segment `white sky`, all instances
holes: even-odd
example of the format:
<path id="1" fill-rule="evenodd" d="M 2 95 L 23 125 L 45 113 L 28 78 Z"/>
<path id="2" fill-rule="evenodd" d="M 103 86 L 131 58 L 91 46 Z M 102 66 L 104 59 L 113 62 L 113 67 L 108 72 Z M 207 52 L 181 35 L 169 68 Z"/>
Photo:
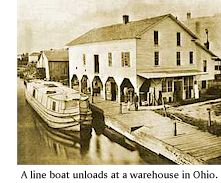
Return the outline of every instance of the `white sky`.
<path id="1" fill-rule="evenodd" d="M 192 12 L 192 17 L 205 16 L 213 15 L 217 13 L 221 13 L 221 0 L 18 0 L 17 11 L 17 49 L 18 53 L 36 51 L 52 48 L 58 48 L 62 47 L 71 40 L 93 28 L 122 22 L 122 15 L 126 14 L 130 15 L 130 20 L 134 20 L 143 19 L 149 17 L 157 16 L 168 13 L 171 13 L 176 16 L 181 20 L 185 20 L 187 11 Z"/>

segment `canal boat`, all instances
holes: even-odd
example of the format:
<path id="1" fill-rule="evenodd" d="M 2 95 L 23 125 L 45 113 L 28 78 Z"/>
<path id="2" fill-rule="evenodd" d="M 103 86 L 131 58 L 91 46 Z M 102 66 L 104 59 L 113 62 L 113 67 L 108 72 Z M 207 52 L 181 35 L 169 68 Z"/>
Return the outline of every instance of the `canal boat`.
<path id="1" fill-rule="evenodd" d="M 47 124 L 49 126 L 53 128 L 61 129 L 66 130 L 79 131 L 84 126 L 90 126 L 92 122 L 91 111 L 89 108 L 89 101 L 88 96 L 61 84 L 57 82 L 40 80 L 30 80 L 25 82 L 25 96 L 27 101 L 32 107 L 40 116 Z"/>

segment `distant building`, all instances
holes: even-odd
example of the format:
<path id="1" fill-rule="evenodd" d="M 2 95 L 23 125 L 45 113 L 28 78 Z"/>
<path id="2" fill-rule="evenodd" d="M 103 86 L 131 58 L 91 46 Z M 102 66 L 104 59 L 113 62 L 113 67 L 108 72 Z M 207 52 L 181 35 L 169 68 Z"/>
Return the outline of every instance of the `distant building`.
<path id="1" fill-rule="evenodd" d="M 28 62 L 28 53 L 24 54 L 25 53 L 21 54 L 18 54 L 17 57 L 17 65 L 20 66 L 26 66 Z"/>
<path id="2" fill-rule="evenodd" d="M 221 81 L 221 34 L 221 14 L 215 14 L 214 16 L 196 17 L 192 18 L 191 15 L 190 11 L 188 14 L 187 12 L 187 20 L 183 22 L 199 37 L 199 38 L 202 44 L 206 44 L 204 45 L 208 47 L 209 51 L 210 50 L 216 54 L 219 58 L 215 59 L 215 67 L 214 65 L 215 73 L 215 79 L 219 79 Z"/>
<path id="3" fill-rule="evenodd" d="M 106 100 L 121 101 L 125 99 L 125 94 L 130 92 L 129 97 L 135 92 L 139 94 L 140 104 L 157 105 L 162 103 L 162 97 L 166 102 L 179 101 L 192 98 L 198 98 L 200 90 L 207 87 L 207 80 L 214 80 L 214 60 L 217 56 L 211 52 L 198 42 L 197 36 L 192 32 L 171 14 L 155 17 L 137 21 L 129 21 L 129 16 L 123 16 L 123 22 L 119 24 L 93 29 L 79 37 L 68 43 L 69 49 L 70 84 L 73 88 L 77 88 L 86 93 L 89 92 L 93 93 L 94 91 L 100 95 Z"/>
<path id="4" fill-rule="evenodd" d="M 22 58 L 22 54 L 17 54 L 17 60 L 21 60 Z"/>
<path id="5" fill-rule="evenodd" d="M 40 57 L 40 52 L 34 52 L 30 54 L 28 60 L 29 63 L 37 63 Z"/>
<path id="6" fill-rule="evenodd" d="M 42 76 L 46 78 L 48 80 L 56 81 L 67 80 L 69 77 L 69 63 L 68 50 L 66 49 L 50 49 L 52 50 L 43 51 L 41 52 L 39 60 L 37 63 L 37 67 Z"/>

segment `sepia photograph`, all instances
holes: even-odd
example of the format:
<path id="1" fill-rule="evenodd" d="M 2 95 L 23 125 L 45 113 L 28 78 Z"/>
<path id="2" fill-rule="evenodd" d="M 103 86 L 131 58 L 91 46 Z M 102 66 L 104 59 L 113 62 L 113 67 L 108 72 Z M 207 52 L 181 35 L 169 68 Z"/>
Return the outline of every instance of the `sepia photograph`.
<path id="1" fill-rule="evenodd" d="M 17 76 L 16 80 L 17 84 L 17 165 L 221 165 L 221 0 L 83 0 L 17 0 Z"/>

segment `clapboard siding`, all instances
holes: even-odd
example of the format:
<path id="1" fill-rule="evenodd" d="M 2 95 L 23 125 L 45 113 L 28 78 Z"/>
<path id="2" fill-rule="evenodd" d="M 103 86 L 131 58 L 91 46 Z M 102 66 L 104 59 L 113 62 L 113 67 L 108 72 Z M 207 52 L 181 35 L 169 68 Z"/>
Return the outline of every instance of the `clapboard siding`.
<path id="1" fill-rule="evenodd" d="M 192 38 L 189 34 L 170 18 L 168 18 L 156 25 L 150 29 L 137 40 L 137 69 L 140 70 L 146 69 L 165 68 L 170 68 L 177 69 L 175 68 L 184 69 L 190 69 L 196 68 L 196 46 L 192 39 Z M 160 59 L 159 66 L 154 66 L 154 52 L 159 50 Z M 158 31 L 159 37 L 159 42 L 158 46 L 154 46 L 154 31 Z M 176 52 L 181 52 L 181 66 L 176 66 Z M 177 37 L 176 39 L 177 32 L 181 32 L 181 46 L 177 46 L 176 43 Z M 193 51 L 194 64 L 189 64 L 189 51 Z"/>

